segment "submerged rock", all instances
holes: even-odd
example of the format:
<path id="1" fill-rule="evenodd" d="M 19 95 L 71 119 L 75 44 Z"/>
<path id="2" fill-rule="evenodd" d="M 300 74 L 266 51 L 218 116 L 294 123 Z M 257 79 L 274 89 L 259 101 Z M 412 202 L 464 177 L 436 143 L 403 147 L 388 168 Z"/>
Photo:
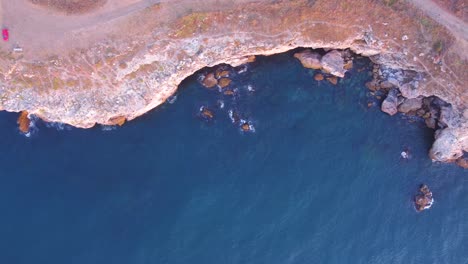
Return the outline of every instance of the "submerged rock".
<path id="1" fill-rule="evenodd" d="M 214 115 L 212 111 L 206 107 L 204 106 L 203 105 L 200 109 L 200 116 L 206 120 L 212 120 L 214 117 Z"/>
<path id="2" fill-rule="evenodd" d="M 250 125 L 248 123 L 244 123 L 243 125 L 242 123 L 241 129 L 245 132 L 251 131 L 250 130 Z"/>
<path id="3" fill-rule="evenodd" d="M 26 134 L 28 133 L 30 129 L 31 121 L 29 118 L 29 113 L 26 111 L 22 111 L 19 116 L 17 122 L 19 126 L 19 130 L 23 133 Z"/>
<path id="4" fill-rule="evenodd" d="M 215 75 L 216 79 L 219 79 L 223 77 L 228 77 L 229 75 L 229 71 L 220 69 L 217 70 Z"/>
<path id="5" fill-rule="evenodd" d="M 310 50 L 305 50 L 294 54 L 294 57 L 298 59 L 305 68 L 315 69 L 318 70 L 322 68 L 321 57 L 321 55 L 317 53 Z"/>
<path id="6" fill-rule="evenodd" d="M 235 94 L 234 91 L 230 90 L 226 90 L 222 93 L 225 95 L 232 96 Z"/>
<path id="7" fill-rule="evenodd" d="M 323 74 L 319 73 L 318 73 L 314 75 L 314 79 L 317 81 L 322 81 L 324 78 Z"/>
<path id="8" fill-rule="evenodd" d="M 345 64 L 341 52 L 340 52 L 336 50 L 332 50 L 323 56 L 321 60 L 322 67 L 324 71 L 333 75 L 339 77 L 343 78 L 346 71 L 345 67 L 344 69 Z"/>
<path id="9" fill-rule="evenodd" d="M 334 85 L 337 85 L 338 81 L 338 78 L 334 76 L 330 77 L 325 78 L 328 80 L 326 81 L 328 81 Z"/>
<path id="10" fill-rule="evenodd" d="M 343 68 L 346 70 L 348 70 L 352 69 L 353 65 L 353 61 L 351 60 L 350 60 L 346 62 Z"/>
<path id="11" fill-rule="evenodd" d="M 218 87 L 224 88 L 228 86 L 231 82 L 231 79 L 223 77 L 224 78 L 219 79 L 218 85 L 220 86 Z"/>
<path id="12" fill-rule="evenodd" d="M 394 89 L 390 90 L 386 98 L 383 102 L 381 108 L 382 111 L 390 115 L 393 115 L 397 113 L 398 111 L 398 99 L 397 97 L 398 91 L 397 89 Z"/>
<path id="13" fill-rule="evenodd" d="M 427 185 L 423 184 L 419 187 L 419 192 L 415 197 L 414 201 L 416 210 L 418 211 L 422 211 L 430 208 L 434 202 L 433 198 L 432 193 Z"/>
<path id="14" fill-rule="evenodd" d="M 207 88 L 211 88 L 215 87 L 218 83 L 218 79 L 217 81 L 213 73 L 208 73 L 203 79 L 202 84 Z"/>
<path id="15" fill-rule="evenodd" d="M 377 80 L 373 79 L 374 80 L 370 81 L 365 84 L 368 89 L 372 91 L 376 91 L 380 89 L 380 86 Z"/>
<path id="16" fill-rule="evenodd" d="M 206 75 L 202 81 L 202 85 L 207 88 L 212 88 L 218 84 L 218 80 L 216 79 L 214 74 L 212 73 L 210 73 Z"/>

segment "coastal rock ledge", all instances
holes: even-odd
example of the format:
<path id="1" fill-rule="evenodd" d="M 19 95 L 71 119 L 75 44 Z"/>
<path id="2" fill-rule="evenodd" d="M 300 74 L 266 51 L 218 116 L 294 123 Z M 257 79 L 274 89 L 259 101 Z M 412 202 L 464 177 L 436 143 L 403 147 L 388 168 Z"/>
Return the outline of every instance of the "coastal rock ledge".
<path id="1" fill-rule="evenodd" d="M 364 0 L 355 1 L 297 0 L 263 1 L 222 1 L 200 4 L 195 1 L 162 1 L 156 4 L 141 0 L 128 4 L 124 1 L 109 0 L 91 12 L 83 12 L 68 16 L 46 8 L 38 8 L 29 4 L 15 6 L 16 1 L 2 1 L 3 24 L 10 25 L 10 41 L 0 47 L 0 110 L 28 113 L 49 122 L 58 122 L 88 129 L 96 124 L 116 125 L 135 118 L 158 106 L 175 93 L 180 82 L 200 69 L 226 63 L 235 66 L 251 61 L 252 55 L 270 55 L 301 47 L 326 50 L 326 54 L 310 58 L 311 67 L 319 67 L 324 71 L 342 78 L 345 72 L 337 51 L 349 50 L 356 54 L 368 57 L 382 68 L 376 73 L 386 82 L 384 86 L 396 88 L 407 99 L 435 97 L 446 103 L 428 122 L 435 120 L 436 140 L 430 154 L 431 158 L 437 161 L 461 163 L 468 150 L 468 94 L 466 89 L 467 77 L 467 37 L 459 32 L 457 27 L 445 27 L 444 20 L 433 20 L 408 1 Z M 38 21 L 19 19 L 28 15 L 40 17 Z M 455 17 L 454 21 L 467 28 L 466 24 Z M 399 109 L 407 109 L 414 107 L 408 103 Z M 61 24 L 58 28 L 50 29 L 51 24 Z M 392 102 L 392 113 L 399 108 Z"/>

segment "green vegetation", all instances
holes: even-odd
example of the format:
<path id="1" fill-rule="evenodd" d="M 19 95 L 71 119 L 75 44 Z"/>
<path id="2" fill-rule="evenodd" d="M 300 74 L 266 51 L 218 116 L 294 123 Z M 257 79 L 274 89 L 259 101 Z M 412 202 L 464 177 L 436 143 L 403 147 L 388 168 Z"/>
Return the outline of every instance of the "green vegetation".
<path id="1" fill-rule="evenodd" d="M 192 13 L 188 15 L 181 18 L 179 25 L 179 29 L 176 34 L 176 37 L 181 37 L 183 38 L 191 36 L 199 29 L 202 30 L 206 29 L 205 19 L 207 18 L 206 14 L 200 13 Z"/>
<path id="2" fill-rule="evenodd" d="M 398 2 L 400 1 L 398 0 L 383 0 L 385 5 L 389 6 L 390 7 L 391 7 Z"/>
<path id="3" fill-rule="evenodd" d="M 440 53 L 443 51 L 444 45 L 444 44 L 442 40 L 438 40 L 434 42 L 432 47 L 435 52 Z"/>

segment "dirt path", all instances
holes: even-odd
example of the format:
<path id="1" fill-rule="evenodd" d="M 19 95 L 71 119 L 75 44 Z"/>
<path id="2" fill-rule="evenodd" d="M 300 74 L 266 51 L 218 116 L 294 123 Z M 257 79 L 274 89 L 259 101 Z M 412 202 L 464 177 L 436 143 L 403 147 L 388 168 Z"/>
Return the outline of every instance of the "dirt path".
<path id="1" fill-rule="evenodd" d="M 108 0 L 104 6 L 94 11 L 88 13 L 77 15 L 68 15 L 45 8 L 31 4 L 29 0 L 0 0 L 0 22 L 3 27 L 7 27 L 10 31 L 10 41 L 2 43 L 0 48 L 4 50 L 10 50 L 13 46 L 18 45 L 24 48 L 25 55 L 29 57 L 36 55 L 43 51 L 53 50 L 57 52 L 61 48 L 65 48 L 69 47 L 70 43 L 82 44 L 93 40 L 91 39 L 73 39 L 73 32 L 83 31 L 98 35 L 106 33 L 111 25 L 107 22 L 120 18 L 125 17 L 157 3 L 162 2 L 158 0 Z"/>
<path id="2" fill-rule="evenodd" d="M 454 36 L 458 41 L 459 47 L 463 49 L 460 53 L 461 56 L 464 56 L 465 59 L 468 59 L 468 24 L 459 18 L 449 12 L 446 11 L 441 7 L 432 1 L 430 0 L 407 0 L 415 6 L 440 24 L 446 27 Z"/>
<path id="3" fill-rule="evenodd" d="M 464 39 L 466 41 L 468 41 L 468 24 L 454 15 L 446 11 L 431 0 L 408 0 L 411 2 L 417 7 L 423 11 L 434 20 L 443 25 L 449 30 L 457 37 Z"/>

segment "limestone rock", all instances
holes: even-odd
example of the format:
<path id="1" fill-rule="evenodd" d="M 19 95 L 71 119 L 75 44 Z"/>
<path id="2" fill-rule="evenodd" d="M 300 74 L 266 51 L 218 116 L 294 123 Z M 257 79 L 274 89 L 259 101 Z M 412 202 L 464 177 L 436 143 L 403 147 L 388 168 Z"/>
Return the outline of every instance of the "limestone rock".
<path id="1" fill-rule="evenodd" d="M 214 114 L 211 110 L 204 106 L 203 105 L 200 109 L 200 115 L 203 119 L 208 120 L 210 120 L 214 118 Z"/>
<path id="2" fill-rule="evenodd" d="M 210 73 L 206 75 L 202 81 L 202 85 L 206 87 L 207 88 L 213 88 L 216 84 L 217 86 L 218 82 L 213 73 Z"/>
<path id="3" fill-rule="evenodd" d="M 337 50 L 332 50 L 323 56 L 321 60 L 322 67 L 324 71 L 329 73 L 335 76 L 343 78 L 346 71 L 344 68 L 345 63 L 341 53 Z"/>
<path id="4" fill-rule="evenodd" d="M 344 66 L 345 71 L 346 70 L 348 70 L 352 69 L 353 65 L 353 61 L 351 60 L 350 60 L 346 62 Z"/>
<path id="5" fill-rule="evenodd" d="M 422 107 L 422 98 L 414 98 L 410 99 L 405 99 L 398 107 L 398 111 L 403 113 L 407 113 L 411 112 L 416 111 Z"/>
<path id="6" fill-rule="evenodd" d="M 112 125 L 116 125 L 120 126 L 124 125 L 125 121 L 126 123 L 126 118 L 123 116 L 120 116 L 112 118 L 109 120 L 109 124 Z"/>
<path id="7" fill-rule="evenodd" d="M 466 157 L 461 157 L 457 159 L 456 162 L 457 165 L 463 168 L 468 169 L 468 158 Z"/>
<path id="8" fill-rule="evenodd" d="M 406 83 L 400 86 L 399 89 L 402 95 L 407 98 L 411 99 L 420 96 L 420 94 L 417 88 L 417 83 L 413 82 L 409 82 L 411 83 Z"/>
<path id="9" fill-rule="evenodd" d="M 254 55 L 250 55 L 252 56 L 248 56 L 247 59 L 247 63 L 252 63 L 256 61 L 256 56 Z"/>
<path id="10" fill-rule="evenodd" d="M 250 127 L 248 123 L 245 123 L 241 125 L 241 129 L 245 132 L 246 132 L 250 131 Z"/>
<path id="11" fill-rule="evenodd" d="M 382 111 L 390 115 L 393 115 L 397 113 L 398 111 L 398 100 L 397 95 L 398 91 L 395 89 L 391 89 L 393 90 L 390 90 L 386 98 L 383 102 L 381 108 Z"/>
<path id="12" fill-rule="evenodd" d="M 377 81 L 375 80 L 371 80 L 373 81 L 370 81 L 365 84 L 368 89 L 372 91 L 376 91 L 380 89 L 380 87 Z"/>
<path id="13" fill-rule="evenodd" d="M 319 73 L 318 73 L 314 75 L 314 79 L 317 81 L 322 81 L 324 78 L 323 74 Z"/>
<path id="14" fill-rule="evenodd" d="M 222 77 L 224 78 L 219 79 L 218 85 L 220 86 L 218 87 L 224 88 L 228 86 L 231 82 L 232 81 L 228 78 Z"/>
<path id="15" fill-rule="evenodd" d="M 223 77 L 228 77 L 229 75 L 229 71 L 220 69 L 218 69 L 215 74 L 216 79 L 219 79 Z"/>
<path id="16" fill-rule="evenodd" d="M 294 54 L 294 57 L 298 59 L 305 68 L 315 69 L 317 70 L 322 68 L 321 57 L 321 55 L 317 53 L 310 50 L 305 50 Z"/>
<path id="17" fill-rule="evenodd" d="M 440 107 L 439 124 L 442 127 L 447 127 L 447 126 L 451 127 L 455 127 L 457 126 L 459 122 L 459 118 L 455 115 L 454 115 L 453 111 L 452 106 L 448 105 Z"/>
<path id="18" fill-rule="evenodd" d="M 463 148 L 462 143 L 457 136 L 457 131 L 452 128 L 446 128 L 444 129 L 440 129 L 436 131 L 435 136 L 435 140 L 429 153 L 430 156 L 433 161 L 449 162 L 453 162 L 459 158 L 463 155 Z"/>
<path id="19" fill-rule="evenodd" d="M 325 79 L 334 85 L 337 85 L 338 81 L 338 78 L 334 76 L 330 77 L 328 77 Z"/>
<path id="20" fill-rule="evenodd" d="M 28 133 L 30 129 L 31 120 L 29 118 L 29 113 L 26 111 L 22 111 L 19 117 L 18 118 L 17 122 L 19 126 L 19 130 L 23 133 Z"/>
<path id="21" fill-rule="evenodd" d="M 434 129 L 436 128 L 437 122 L 433 117 L 429 116 L 425 118 L 425 123 L 427 127 Z"/>
<path id="22" fill-rule="evenodd" d="M 384 81 L 380 83 L 380 87 L 383 89 L 388 90 L 392 88 L 394 88 L 394 86 L 391 82 L 387 81 Z"/>
<path id="23" fill-rule="evenodd" d="M 434 201 L 432 193 L 427 185 L 423 184 L 419 187 L 419 192 L 415 197 L 414 201 L 416 210 L 421 211 L 429 209 L 432 205 Z"/>

